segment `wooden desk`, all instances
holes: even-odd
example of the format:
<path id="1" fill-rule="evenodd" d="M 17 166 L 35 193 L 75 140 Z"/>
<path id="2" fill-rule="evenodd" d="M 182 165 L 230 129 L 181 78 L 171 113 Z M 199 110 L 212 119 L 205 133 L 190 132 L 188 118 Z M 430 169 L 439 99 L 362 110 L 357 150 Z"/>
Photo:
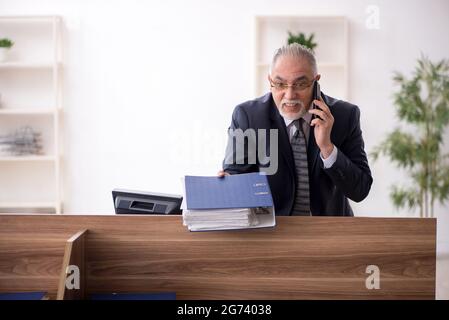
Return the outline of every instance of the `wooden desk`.
<path id="1" fill-rule="evenodd" d="M 174 291 L 179 299 L 435 299 L 436 237 L 436 219 L 389 218 L 297 217 L 277 217 L 277 227 L 270 229 L 191 233 L 184 227 L 180 216 L 0 215 L 0 292 L 46 290 L 55 298 L 62 266 L 66 241 L 79 231 L 86 229 L 85 246 L 85 293 L 118 292 L 151 292 Z M 380 290 L 368 290 L 365 285 L 367 265 L 377 265 L 380 269 Z"/>

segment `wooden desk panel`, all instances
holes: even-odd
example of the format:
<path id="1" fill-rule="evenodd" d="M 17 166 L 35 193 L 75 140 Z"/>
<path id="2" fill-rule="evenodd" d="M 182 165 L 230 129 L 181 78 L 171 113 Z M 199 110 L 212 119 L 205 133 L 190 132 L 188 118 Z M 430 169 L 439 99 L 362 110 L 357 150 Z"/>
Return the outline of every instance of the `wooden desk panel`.
<path id="1" fill-rule="evenodd" d="M 59 282 L 57 296 L 57 300 L 81 300 L 86 298 L 85 293 L 86 289 L 86 285 L 85 281 L 87 274 L 85 267 L 85 244 L 87 236 L 87 230 L 82 230 L 77 233 L 67 240 L 64 255 Z M 71 270 L 71 266 L 76 266 L 78 270 Z M 67 281 L 69 284 L 69 288 L 67 288 Z"/>
<path id="2" fill-rule="evenodd" d="M 30 235 L 26 233 L 17 234 L 12 237 L 6 236 L 2 229 L 0 215 L 0 292 L 16 292 L 39 291 L 46 291 L 50 299 L 56 298 L 56 293 L 58 286 L 58 279 L 61 268 L 65 245 L 64 240 L 53 239 L 49 238 L 41 238 L 37 235 Z"/>
<path id="3" fill-rule="evenodd" d="M 68 237 L 83 229 L 89 230 L 86 242 L 87 293 L 102 292 L 145 292 L 176 291 L 178 299 L 308 299 L 312 298 L 399 299 L 435 299 L 436 219 L 311 217 L 277 217 L 277 227 L 272 229 L 261 229 L 238 231 L 192 233 L 182 226 L 182 218 L 178 216 L 144 216 L 0 215 L 0 291 L 4 291 L 7 282 L 10 289 L 14 281 L 5 279 L 19 276 L 11 265 L 17 261 L 10 256 L 3 256 L 9 246 L 4 242 L 11 238 L 16 245 L 23 237 L 52 241 L 64 239 L 61 243 L 62 250 Z M 367 290 L 365 286 L 366 266 L 373 264 L 379 266 L 381 290 Z M 60 271 L 53 260 L 46 267 L 48 275 L 54 276 L 56 284 Z M 29 278 L 36 276 L 37 271 L 30 270 Z"/>

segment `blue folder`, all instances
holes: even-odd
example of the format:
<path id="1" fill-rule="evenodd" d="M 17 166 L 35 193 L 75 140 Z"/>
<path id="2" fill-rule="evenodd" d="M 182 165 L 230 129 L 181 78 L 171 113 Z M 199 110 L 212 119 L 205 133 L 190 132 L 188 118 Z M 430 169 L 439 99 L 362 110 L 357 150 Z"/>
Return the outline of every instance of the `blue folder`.
<path id="1" fill-rule="evenodd" d="M 188 210 L 209 209 L 225 209 L 244 208 L 267 207 L 273 207 L 273 202 L 268 182 L 266 175 L 263 174 L 257 173 L 240 174 L 221 177 L 185 176 L 186 205 Z"/>

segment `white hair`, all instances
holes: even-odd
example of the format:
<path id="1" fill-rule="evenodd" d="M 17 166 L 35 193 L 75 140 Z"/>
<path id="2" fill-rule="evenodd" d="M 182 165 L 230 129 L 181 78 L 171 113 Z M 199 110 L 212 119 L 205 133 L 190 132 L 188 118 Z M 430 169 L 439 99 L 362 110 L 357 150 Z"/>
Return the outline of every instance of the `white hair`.
<path id="1" fill-rule="evenodd" d="M 273 68 L 279 57 L 284 56 L 291 56 L 301 58 L 305 58 L 309 63 L 315 76 L 317 73 L 317 65 L 316 61 L 315 56 L 312 50 L 300 44 L 296 43 L 285 45 L 280 48 L 276 50 L 271 63 L 269 73 L 271 74 Z"/>

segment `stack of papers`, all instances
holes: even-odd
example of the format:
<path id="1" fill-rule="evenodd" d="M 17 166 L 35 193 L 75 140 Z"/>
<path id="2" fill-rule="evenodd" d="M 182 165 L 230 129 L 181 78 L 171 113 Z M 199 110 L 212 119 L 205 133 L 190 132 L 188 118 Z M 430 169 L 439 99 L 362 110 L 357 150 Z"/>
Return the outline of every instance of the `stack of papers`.
<path id="1" fill-rule="evenodd" d="M 273 202 L 267 179 L 265 175 L 257 173 L 246 174 L 227 176 L 221 178 L 215 177 L 185 176 L 184 183 L 183 223 L 191 231 L 221 230 L 250 228 L 271 227 L 275 225 Z"/>
<path id="2" fill-rule="evenodd" d="M 193 231 L 208 230 L 225 230 L 231 228 L 245 228 L 257 225 L 259 221 L 255 213 L 250 209 L 231 209 L 227 211 L 221 210 L 185 210 L 183 216 L 183 221 L 185 226 L 188 226 L 189 230 Z"/>

